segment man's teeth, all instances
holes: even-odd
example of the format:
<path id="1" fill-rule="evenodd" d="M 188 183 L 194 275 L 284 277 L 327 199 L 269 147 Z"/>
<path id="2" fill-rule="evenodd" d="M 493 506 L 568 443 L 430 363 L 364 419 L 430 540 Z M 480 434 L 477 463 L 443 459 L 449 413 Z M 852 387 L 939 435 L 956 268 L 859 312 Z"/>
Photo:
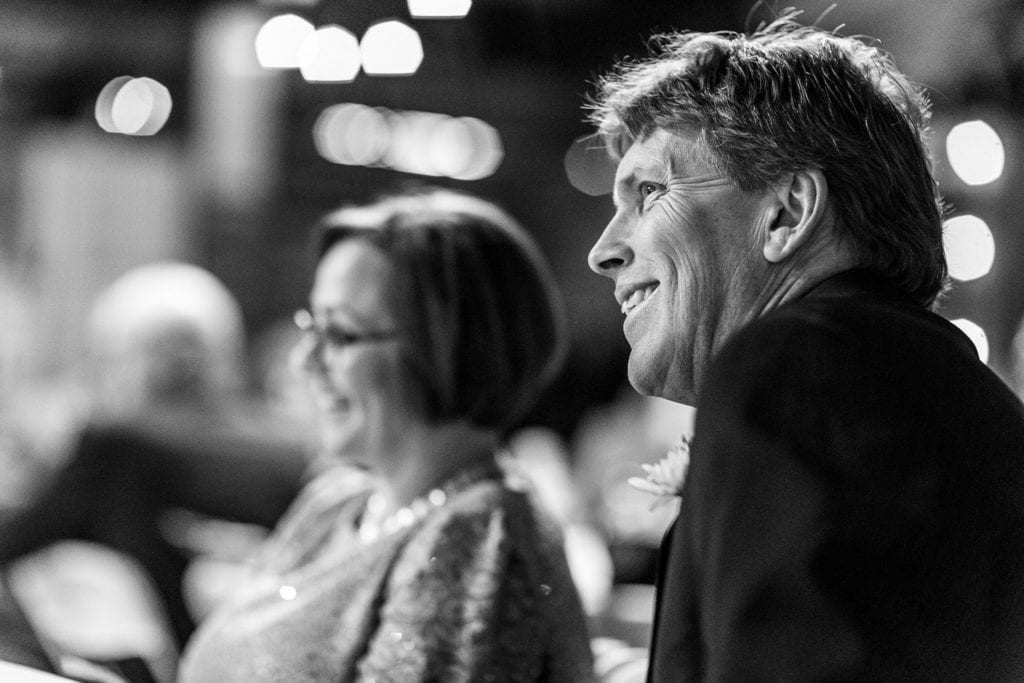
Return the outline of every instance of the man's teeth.
<path id="1" fill-rule="evenodd" d="M 652 285 L 637 290 L 622 303 L 621 310 L 624 315 L 627 315 L 644 302 L 657 287 L 657 285 Z"/>

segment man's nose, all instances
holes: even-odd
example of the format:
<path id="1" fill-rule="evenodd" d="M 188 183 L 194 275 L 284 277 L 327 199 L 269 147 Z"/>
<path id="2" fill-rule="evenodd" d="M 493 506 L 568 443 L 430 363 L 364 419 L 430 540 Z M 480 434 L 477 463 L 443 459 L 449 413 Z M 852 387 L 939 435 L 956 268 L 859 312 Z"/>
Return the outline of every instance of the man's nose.
<path id="1" fill-rule="evenodd" d="M 588 265 L 595 273 L 613 278 L 619 269 L 632 261 L 633 253 L 626 240 L 626 231 L 622 221 L 614 217 L 604 230 L 590 251 L 588 257 Z"/>

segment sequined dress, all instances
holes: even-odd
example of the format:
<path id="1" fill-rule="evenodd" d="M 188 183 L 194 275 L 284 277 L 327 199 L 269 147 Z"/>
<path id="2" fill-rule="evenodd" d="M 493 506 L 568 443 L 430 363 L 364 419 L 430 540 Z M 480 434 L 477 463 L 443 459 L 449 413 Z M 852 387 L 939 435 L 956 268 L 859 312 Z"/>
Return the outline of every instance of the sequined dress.
<path id="1" fill-rule="evenodd" d="M 526 496 L 493 476 L 480 477 L 449 493 L 444 504 L 430 509 L 408 526 L 368 542 L 358 536 L 357 527 L 372 488 L 364 475 L 352 471 L 326 473 L 309 485 L 280 524 L 252 581 L 240 589 L 236 597 L 202 624 L 185 651 L 179 678 L 183 683 L 285 681 L 464 682 L 491 681 L 551 681 L 561 683 L 591 680 L 592 666 L 584 616 L 567 568 L 558 532 L 538 515 Z"/>

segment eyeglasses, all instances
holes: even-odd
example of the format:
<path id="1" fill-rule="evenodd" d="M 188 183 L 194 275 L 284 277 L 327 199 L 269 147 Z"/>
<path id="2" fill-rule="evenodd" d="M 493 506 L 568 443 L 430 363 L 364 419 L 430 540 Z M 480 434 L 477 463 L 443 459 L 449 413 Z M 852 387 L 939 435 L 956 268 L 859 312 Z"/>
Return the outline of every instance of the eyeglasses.
<path id="1" fill-rule="evenodd" d="M 387 331 L 349 332 L 330 325 L 318 326 L 313 315 L 307 309 L 300 309 L 294 313 L 293 320 L 296 326 L 307 336 L 313 338 L 318 345 L 326 345 L 338 348 L 357 344 L 381 341 L 391 339 L 397 336 L 397 331 Z"/>

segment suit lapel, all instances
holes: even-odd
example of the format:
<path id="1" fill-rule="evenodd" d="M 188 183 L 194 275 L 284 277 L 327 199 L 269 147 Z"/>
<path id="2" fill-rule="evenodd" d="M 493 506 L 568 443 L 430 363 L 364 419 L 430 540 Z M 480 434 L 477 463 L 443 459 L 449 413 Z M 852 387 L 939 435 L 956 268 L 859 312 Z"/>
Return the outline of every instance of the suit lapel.
<path id="1" fill-rule="evenodd" d="M 674 682 L 698 680 L 701 668 L 700 627 L 698 617 L 697 594 L 694 589 L 695 569 L 692 565 L 692 541 L 690 534 L 687 499 L 685 491 L 680 513 L 663 538 L 659 556 L 655 610 L 652 633 L 648 681 L 652 683 L 664 681 Z"/>

